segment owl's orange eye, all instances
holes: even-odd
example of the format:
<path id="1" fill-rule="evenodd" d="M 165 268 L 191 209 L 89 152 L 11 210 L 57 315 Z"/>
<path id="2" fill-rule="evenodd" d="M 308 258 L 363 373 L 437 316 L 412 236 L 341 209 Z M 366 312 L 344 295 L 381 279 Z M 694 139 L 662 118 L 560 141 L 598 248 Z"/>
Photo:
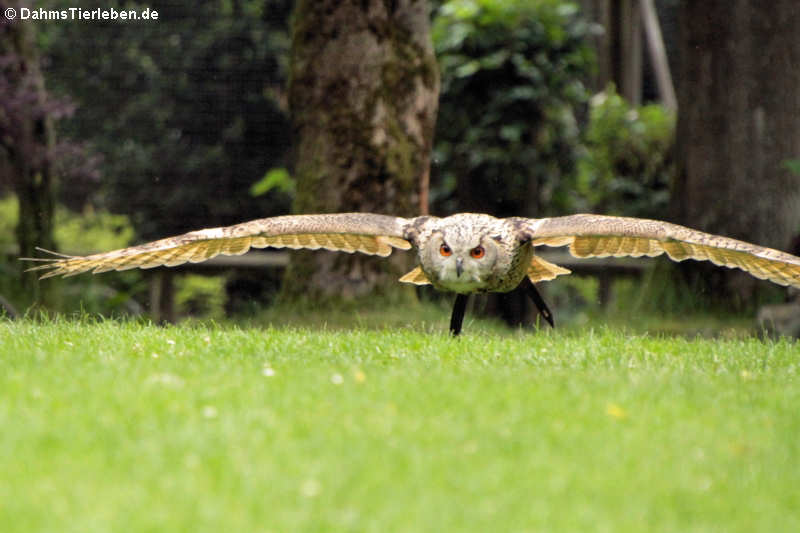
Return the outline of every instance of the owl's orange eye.
<path id="1" fill-rule="evenodd" d="M 477 259 L 483 258 L 485 254 L 485 250 L 482 246 L 478 246 L 474 248 L 470 251 L 470 253 L 471 257 Z"/>
<path id="2" fill-rule="evenodd" d="M 450 247 L 445 244 L 442 244 L 439 250 L 441 255 L 446 257 L 452 255 L 452 251 Z"/>

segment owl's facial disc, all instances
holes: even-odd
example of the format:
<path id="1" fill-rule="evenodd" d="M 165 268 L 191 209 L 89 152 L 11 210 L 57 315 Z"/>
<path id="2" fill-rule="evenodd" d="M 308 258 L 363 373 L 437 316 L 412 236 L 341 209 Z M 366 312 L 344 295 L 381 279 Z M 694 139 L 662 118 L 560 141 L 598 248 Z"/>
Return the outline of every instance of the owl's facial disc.
<path id="1" fill-rule="evenodd" d="M 447 290 L 462 293 L 467 293 L 481 290 L 486 284 L 492 268 L 496 254 L 494 243 L 483 243 L 484 239 L 469 235 L 454 234 L 452 235 L 443 234 L 436 236 L 437 246 L 433 247 L 435 257 L 431 258 L 435 277 L 438 285 Z"/>

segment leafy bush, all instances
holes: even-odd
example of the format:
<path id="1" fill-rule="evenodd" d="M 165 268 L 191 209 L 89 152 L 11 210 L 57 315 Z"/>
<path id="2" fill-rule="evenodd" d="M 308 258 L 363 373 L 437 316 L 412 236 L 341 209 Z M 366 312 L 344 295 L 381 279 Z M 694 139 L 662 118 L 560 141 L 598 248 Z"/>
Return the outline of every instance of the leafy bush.
<path id="1" fill-rule="evenodd" d="M 55 218 L 55 240 L 60 243 L 68 243 L 69 253 L 88 253 L 119 248 L 129 246 L 135 234 L 127 216 L 113 214 L 103 210 L 97 210 L 87 207 L 82 213 L 75 213 L 62 206 L 57 206 Z M 8 195 L 0 199 L 0 245 L 9 250 L 16 245 L 15 234 L 18 216 L 18 203 L 14 195 Z"/>
<path id="2" fill-rule="evenodd" d="M 55 241 L 66 245 L 66 253 L 83 254 L 125 247 L 131 243 L 134 233 L 128 217 L 89 208 L 78 214 L 62 206 L 57 206 L 55 216 Z M 102 280 L 89 276 L 75 277 L 59 296 L 59 301 L 53 303 L 61 310 L 81 309 L 87 312 L 139 314 L 141 306 L 132 300 L 132 294 L 145 291 L 142 273 L 134 271 L 112 275 L 114 282 L 107 278 Z M 30 303 L 30 296 L 22 291 L 19 282 L 20 265 L 18 257 L 15 234 L 18 216 L 18 204 L 15 196 L 8 195 L 0 199 L 0 293 L 12 302 L 18 310 L 24 310 Z M 60 283 L 56 280 L 47 280 L 49 284 Z"/>
<path id="3" fill-rule="evenodd" d="M 583 83 L 592 66 L 592 54 L 587 40 L 593 26 L 581 17 L 576 4 L 554 0 L 452 0 L 442 3 L 437 12 L 433 27 L 433 36 L 442 72 L 442 91 L 434 157 L 434 188 L 431 193 L 438 210 L 481 209 L 500 215 L 566 211 L 570 208 L 573 169 L 581 143 L 578 124 L 588 96 Z M 458 190 L 458 206 L 453 193 Z"/>
<path id="4" fill-rule="evenodd" d="M 134 231 L 127 215 L 112 214 L 104 210 L 94 210 L 89 206 L 80 213 L 75 213 L 59 206 L 56 212 L 56 220 L 55 237 L 57 242 L 68 246 L 68 253 L 93 253 L 121 248 L 130 245 L 134 237 Z"/>
<path id="5" fill-rule="evenodd" d="M 659 105 L 631 106 L 616 92 L 612 85 L 591 99 L 590 119 L 585 132 L 586 153 L 579 163 L 579 171 L 575 191 L 575 200 L 580 210 L 632 216 L 659 217 L 664 216 L 669 200 L 670 186 L 674 170 L 673 149 L 674 141 L 675 115 Z"/>

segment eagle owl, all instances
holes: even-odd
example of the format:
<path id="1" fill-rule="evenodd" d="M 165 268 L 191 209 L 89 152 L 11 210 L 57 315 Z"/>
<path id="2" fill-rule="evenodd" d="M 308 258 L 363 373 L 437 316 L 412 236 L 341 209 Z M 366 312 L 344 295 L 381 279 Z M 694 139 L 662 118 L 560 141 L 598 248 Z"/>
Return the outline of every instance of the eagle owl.
<path id="1" fill-rule="evenodd" d="M 800 286 L 800 258 L 780 251 L 655 220 L 585 214 L 535 219 L 517 217 L 500 219 L 488 215 L 465 213 L 442 218 L 429 216 L 406 218 L 366 213 L 343 213 L 280 216 L 255 220 L 231 226 L 201 230 L 119 250 L 82 257 L 59 255 L 55 258 L 27 258 L 45 263 L 30 270 L 43 270 L 42 278 L 61 275 L 69 276 L 88 271 L 97 272 L 176 265 L 207 260 L 219 254 L 239 255 L 254 247 L 323 249 L 388 256 L 394 248 L 405 250 L 415 247 L 419 265 L 399 280 L 419 285 L 430 284 L 438 290 L 457 293 L 449 330 L 455 335 L 460 332 L 468 295 L 481 292 L 506 292 L 521 286 L 525 288 L 546 320 L 553 326 L 552 315 L 533 284 L 571 272 L 536 256 L 535 248 L 541 246 L 568 246 L 571 254 L 579 258 L 616 256 L 657 256 L 665 253 L 673 260 L 708 260 L 717 265 L 744 270 L 756 277 L 782 285 Z"/>

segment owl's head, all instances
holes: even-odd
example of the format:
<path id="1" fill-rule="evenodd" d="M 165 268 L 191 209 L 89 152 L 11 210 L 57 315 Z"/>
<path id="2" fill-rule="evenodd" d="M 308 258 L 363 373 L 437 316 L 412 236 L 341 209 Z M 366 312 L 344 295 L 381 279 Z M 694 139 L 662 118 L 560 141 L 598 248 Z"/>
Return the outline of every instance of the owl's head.
<path id="1" fill-rule="evenodd" d="M 483 234 L 465 230 L 464 226 L 450 226 L 432 234 L 426 250 L 427 254 L 426 261 L 421 261 L 431 277 L 435 277 L 436 285 L 453 292 L 468 293 L 484 288 L 493 271 L 499 252 L 498 239 L 487 233 Z"/>

